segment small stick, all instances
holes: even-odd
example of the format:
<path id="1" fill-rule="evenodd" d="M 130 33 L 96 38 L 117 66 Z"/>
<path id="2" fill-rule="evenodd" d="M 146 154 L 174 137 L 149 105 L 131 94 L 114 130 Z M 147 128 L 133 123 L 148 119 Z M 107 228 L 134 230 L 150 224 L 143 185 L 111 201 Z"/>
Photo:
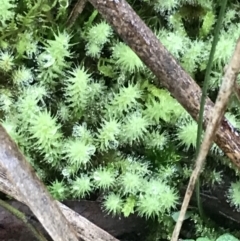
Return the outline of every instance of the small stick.
<path id="1" fill-rule="evenodd" d="M 240 88 L 239 84 L 235 81 L 234 92 L 239 102 L 240 102 Z"/>
<path id="2" fill-rule="evenodd" d="M 23 222 L 27 227 L 33 234 L 37 239 L 39 241 L 48 241 L 43 235 L 43 234 L 38 231 L 29 221 L 25 214 L 9 204 L 5 201 L 1 199 L 0 200 L 0 206 L 1 206 L 10 213 Z"/>
<path id="3" fill-rule="evenodd" d="M 67 20 L 67 24 L 66 22 L 68 28 L 71 28 L 75 22 L 77 18 L 82 12 L 87 2 L 87 0 L 78 0 L 78 1 L 75 5 L 70 14 Z"/>
<path id="4" fill-rule="evenodd" d="M 236 79 L 238 74 L 240 70 L 240 38 L 239 38 L 236 45 L 235 50 L 233 54 L 229 64 L 226 69 L 223 79 L 214 108 L 213 107 L 212 115 L 207 126 L 203 141 L 201 145 L 201 148 L 197 157 L 195 167 L 190 178 L 189 182 L 182 205 L 178 220 L 172 235 L 171 241 L 178 241 L 178 237 L 184 220 L 185 214 L 189 204 L 196 182 L 201 171 L 206 157 L 211 146 L 217 130 L 223 118 L 227 105 L 229 99 L 234 89 Z"/>

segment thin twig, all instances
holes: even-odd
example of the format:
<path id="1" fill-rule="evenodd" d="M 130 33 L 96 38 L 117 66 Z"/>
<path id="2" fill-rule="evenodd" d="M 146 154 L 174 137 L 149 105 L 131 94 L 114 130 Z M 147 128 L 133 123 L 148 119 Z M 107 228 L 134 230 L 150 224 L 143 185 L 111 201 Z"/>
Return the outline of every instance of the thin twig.
<path id="1" fill-rule="evenodd" d="M 78 0 L 78 1 L 75 5 L 70 14 L 67 20 L 67 23 L 66 24 L 68 28 L 71 28 L 75 22 L 77 18 L 82 12 L 87 2 L 87 0 Z"/>
<path id="2" fill-rule="evenodd" d="M 236 47 L 230 62 L 226 70 L 218 95 L 210 120 L 207 126 L 203 141 L 198 156 L 197 156 L 195 168 L 192 173 L 185 195 L 182 205 L 179 217 L 177 222 L 172 236 L 171 241 L 177 241 L 184 219 L 186 211 L 188 207 L 195 185 L 197 179 L 200 173 L 206 157 L 211 146 L 217 130 L 219 126 L 222 121 L 227 105 L 229 99 L 233 91 L 236 79 L 238 74 L 240 70 L 240 37 L 237 42 Z"/>
<path id="3" fill-rule="evenodd" d="M 240 87 L 238 83 L 236 82 L 238 81 L 235 81 L 234 92 L 239 102 L 240 102 Z"/>
<path id="4" fill-rule="evenodd" d="M 13 215 L 24 223 L 33 234 L 39 241 L 47 241 L 47 239 L 42 235 L 44 234 L 40 233 L 31 223 L 30 224 L 25 214 L 22 212 L 18 210 L 6 202 L 0 199 L 0 206 L 1 206 L 9 212 L 13 214 Z"/>

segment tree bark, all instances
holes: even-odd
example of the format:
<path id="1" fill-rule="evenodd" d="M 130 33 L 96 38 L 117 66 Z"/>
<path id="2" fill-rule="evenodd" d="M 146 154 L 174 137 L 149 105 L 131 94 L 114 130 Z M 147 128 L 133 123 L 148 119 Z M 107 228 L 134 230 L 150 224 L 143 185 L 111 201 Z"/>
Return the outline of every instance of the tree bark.
<path id="1" fill-rule="evenodd" d="M 86 241 L 117 241 L 119 240 L 113 237 L 113 236 L 109 234 L 105 231 L 98 227 L 94 224 L 86 219 L 63 204 L 57 201 L 54 201 L 57 205 L 70 224 L 74 229 L 77 233 L 77 237 Z M 1 191 L 17 200 L 22 203 L 27 204 L 25 201 L 15 188 L 15 187 L 8 178 L 6 173 L 1 167 L 0 169 L 0 191 Z"/>
<path id="2" fill-rule="evenodd" d="M 54 240 L 61 241 L 67 241 L 82 240 L 91 241 L 96 240 L 101 241 L 118 241 L 114 237 L 99 228 L 64 205 L 52 199 L 43 184 L 38 178 L 29 164 L 19 150 L 16 144 L 11 139 L 2 126 L 0 124 L 0 191 L 4 192 L 19 201 L 26 204 L 31 210 Z"/>
<path id="3" fill-rule="evenodd" d="M 46 188 L 36 175 L 33 169 L 19 150 L 16 144 L 12 140 L 4 128 L 0 125 L 0 168 L 5 169 L 8 177 L 11 181 L 14 186 L 16 190 L 21 196 L 24 201 L 29 207 L 39 220 L 52 238 L 57 241 L 78 241 L 78 239 L 75 232 L 66 219 L 48 192 Z"/>
<path id="4" fill-rule="evenodd" d="M 189 113 L 197 121 L 200 108 L 200 102 L 202 93 L 201 89 L 191 77 L 177 62 L 174 58 L 159 41 L 153 33 L 133 10 L 129 4 L 124 0 L 88 0 L 102 15 L 112 26 L 123 40 L 125 41 L 155 75 L 158 79 L 155 84 L 158 86 L 161 84 L 166 87 L 169 91 Z M 240 167 L 240 139 L 239 135 L 225 118 L 222 122 L 214 140 L 217 144 L 231 160 L 236 166 Z M 204 112 L 204 129 L 209 121 L 209 114 L 212 110 L 213 104 L 211 100 L 207 97 Z"/>

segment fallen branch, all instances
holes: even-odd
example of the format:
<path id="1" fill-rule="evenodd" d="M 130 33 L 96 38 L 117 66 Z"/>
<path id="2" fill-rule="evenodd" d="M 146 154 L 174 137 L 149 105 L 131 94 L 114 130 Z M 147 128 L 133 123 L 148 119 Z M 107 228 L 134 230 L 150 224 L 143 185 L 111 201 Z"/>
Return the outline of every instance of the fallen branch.
<path id="1" fill-rule="evenodd" d="M 200 107 L 200 101 L 202 93 L 201 89 L 191 77 L 189 74 L 187 74 L 174 58 L 159 41 L 153 33 L 133 10 L 129 4 L 124 0 L 88 0 L 92 4 L 112 26 L 123 40 L 128 44 L 155 75 L 158 79 L 155 84 L 159 86 L 161 82 L 169 91 L 189 113 L 197 121 Z M 236 166 L 240 167 L 240 136 L 233 129 L 229 122 L 224 118 L 214 140 L 216 143 L 231 160 Z M 212 111 L 213 105 L 212 101 L 207 97 L 204 112 L 204 128 L 209 121 L 209 115 Z"/>
<path id="2" fill-rule="evenodd" d="M 37 177 L 32 168 L 18 149 L 17 145 L 13 142 L 2 126 L 0 124 L 0 191 L 4 192 L 19 201 L 26 204 L 32 211 L 53 239 L 57 241 L 76 240 L 95 241 L 118 241 L 116 239 L 106 232 L 102 230 L 64 205 L 52 199 L 44 186 Z"/>
<path id="3" fill-rule="evenodd" d="M 67 200 L 63 203 L 72 210 L 76 212 L 93 223 L 107 232 L 114 236 L 128 236 L 128 234 L 135 235 L 140 237 L 145 234 L 148 226 L 146 220 L 136 215 L 130 215 L 129 217 L 106 215 L 106 213 L 102 211 L 101 203 L 94 201 L 81 200 L 77 201 Z M 33 214 L 29 208 L 24 204 L 20 202 L 11 200 L 7 200 L 6 202 L 10 207 L 11 209 L 14 208 L 23 213 L 26 218 L 23 222 L 10 213 L 5 209 L 0 206 L 0 240 L 9 240 L 38 241 L 30 231 L 27 227 L 27 223 L 33 226 L 37 229 L 37 231 L 42 233 L 47 239 L 46 241 L 50 239 L 46 232 L 42 226 L 35 218 Z M 91 226 L 88 226 L 87 232 L 88 232 L 89 239 L 100 240 L 105 240 L 106 236 L 98 236 L 95 231 Z"/>
<path id="4" fill-rule="evenodd" d="M 11 139 L 5 130 L 1 125 L 0 128 L 0 168 L 5 169 L 8 176 L 17 191 L 21 196 L 24 201 L 29 207 L 38 219 L 42 224 L 49 234 L 55 241 L 66 241 L 64 240 L 79 241 L 75 233 L 75 232 L 66 219 L 50 195 L 45 187 L 36 175 L 34 171 L 26 160 L 24 156 L 20 153 L 17 146 Z"/>
<path id="5" fill-rule="evenodd" d="M 67 22 L 66 24 L 68 28 L 71 28 L 77 19 L 79 15 L 80 15 L 85 7 L 85 6 L 87 2 L 87 0 L 78 0 L 76 4 L 75 3 L 74 7 L 69 15 L 68 20 L 67 18 Z"/>

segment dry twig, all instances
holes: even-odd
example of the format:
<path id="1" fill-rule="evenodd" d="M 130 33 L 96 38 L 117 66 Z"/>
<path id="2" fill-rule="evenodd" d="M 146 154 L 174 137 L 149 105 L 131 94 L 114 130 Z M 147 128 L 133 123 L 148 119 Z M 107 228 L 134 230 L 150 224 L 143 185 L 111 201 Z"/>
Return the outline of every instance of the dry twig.
<path id="1" fill-rule="evenodd" d="M 205 159 L 212 144 L 217 129 L 222 121 L 229 99 L 233 91 L 235 84 L 236 79 L 238 74 L 240 70 L 240 39 L 238 39 L 234 53 L 224 75 L 221 87 L 220 88 L 216 102 L 211 115 L 211 118 L 207 126 L 203 141 L 198 155 L 196 161 L 195 168 L 192 173 L 185 195 L 182 205 L 179 217 L 177 222 L 172 236 L 171 241 L 177 241 L 185 215 L 187 209 L 197 180 L 200 174 Z"/>
<path id="2" fill-rule="evenodd" d="M 240 87 L 238 83 L 236 82 L 238 81 L 235 81 L 234 92 L 239 102 L 240 102 Z"/>
<path id="3" fill-rule="evenodd" d="M 78 0 L 78 1 L 75 5 L 70 14 L 67 20 L 67 24 L 66 22 L 68 28 L 71 28 L 75 22 L 78 16 L 80 15 L 84 8 L 87 2 L 87 0 Z"/>

